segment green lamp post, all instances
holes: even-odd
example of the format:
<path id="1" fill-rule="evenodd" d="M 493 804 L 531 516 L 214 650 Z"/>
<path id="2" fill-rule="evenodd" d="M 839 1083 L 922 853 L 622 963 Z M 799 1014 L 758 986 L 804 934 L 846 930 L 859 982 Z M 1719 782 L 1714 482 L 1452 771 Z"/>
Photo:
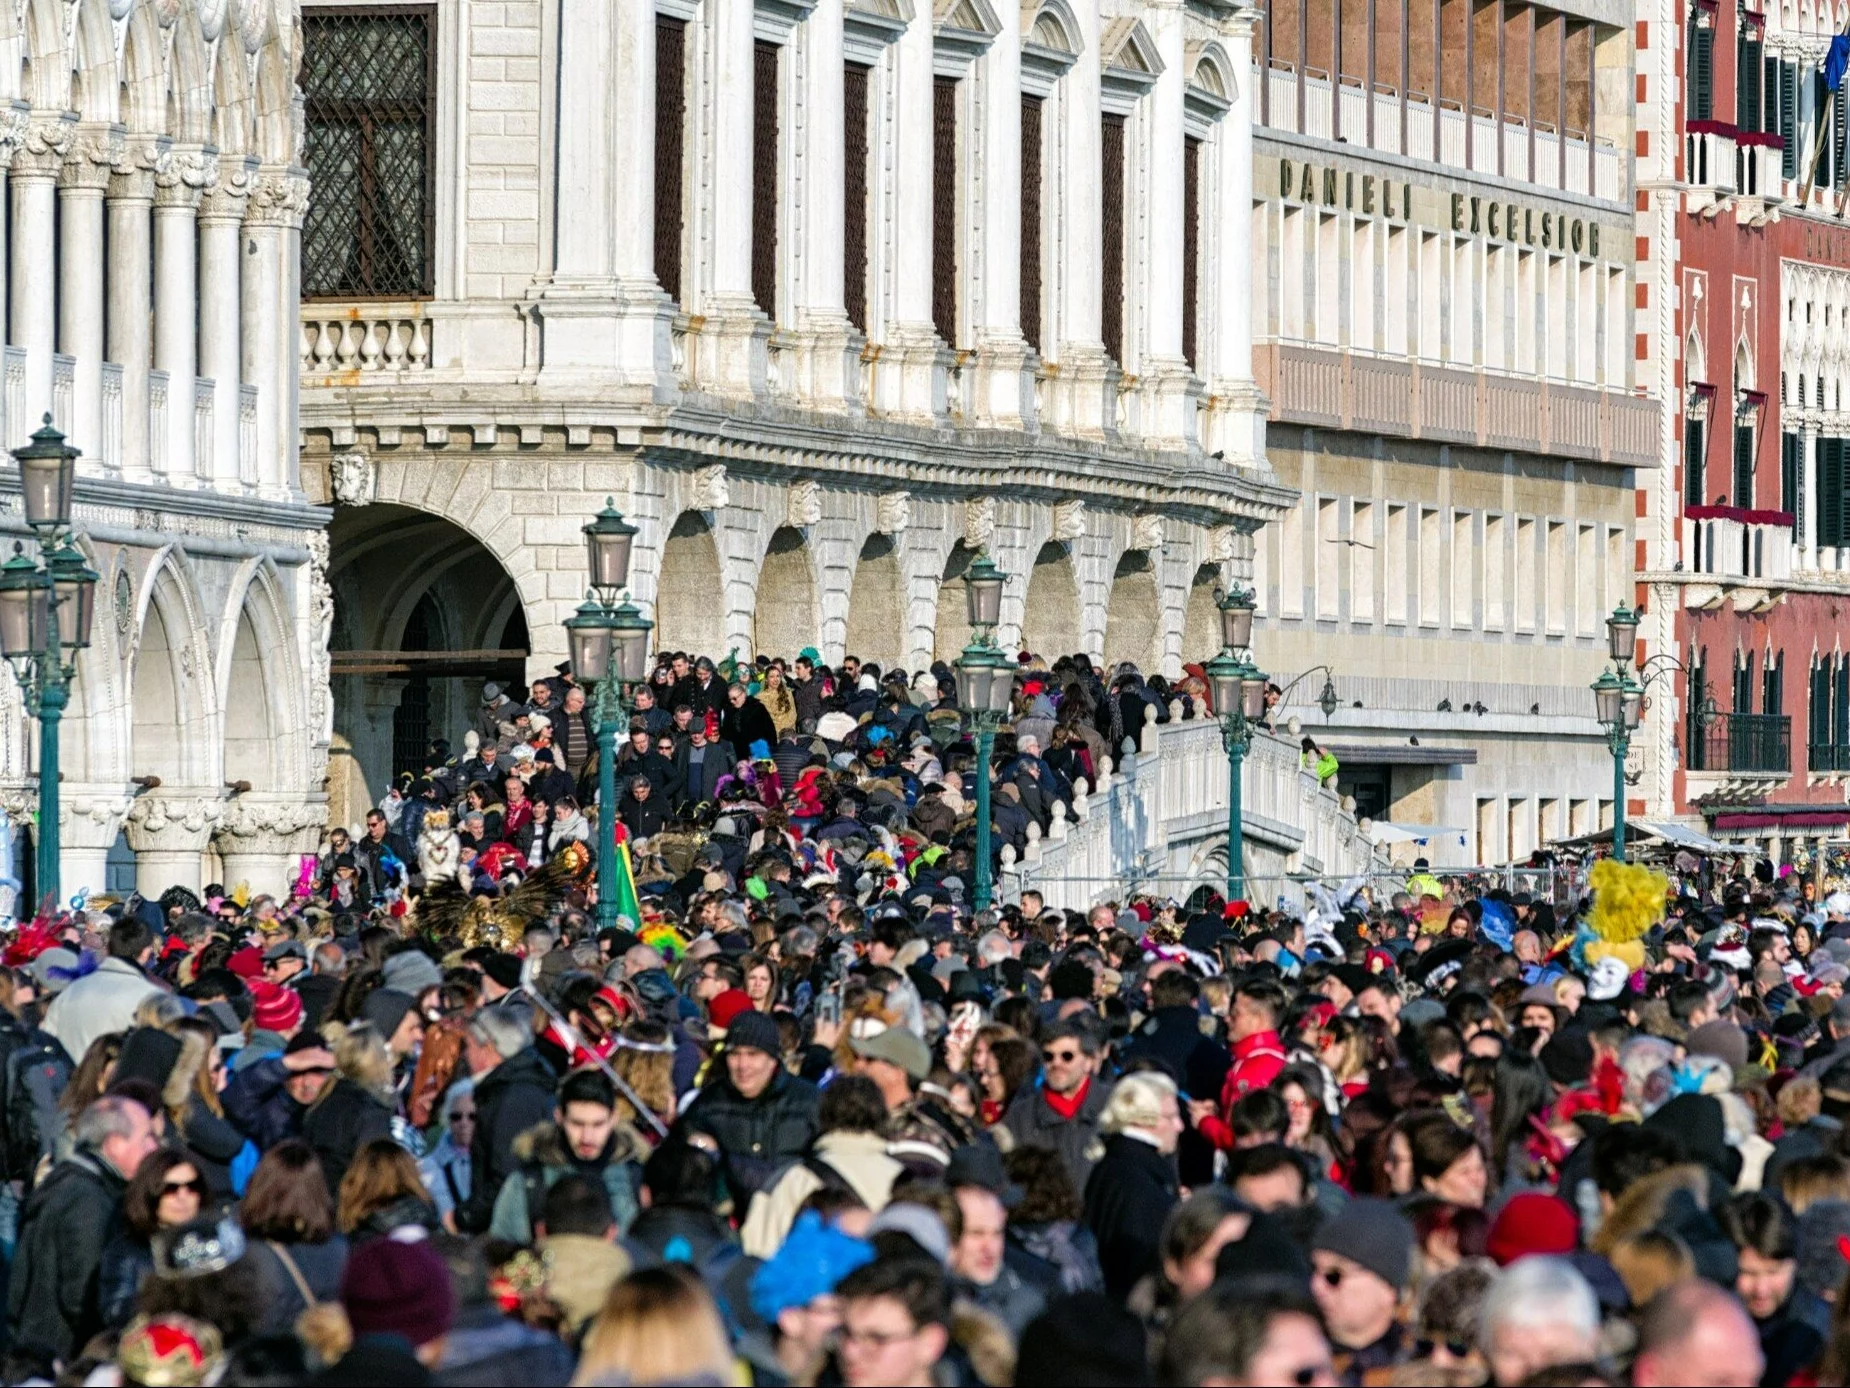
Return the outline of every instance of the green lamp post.
<path id="1" fill-rule="evenodd" d="M 1635 654 L 1635 639 L 1639 614 L 1622 601 L 1607 620 L 1609 652 L 1614 664 L 1593 682 L 1597 720 L 1605 730 L 1613 767 L 1614 809 L 1612 836 L 1612 855 L 1616 861 L 1625 861 L 1626 807 L 1624 770 L 1631 734 L 1640 724 L 1645 686 L 1631 676 L 1629 668 Z"/>
<path id="2" fill-rule="evenodd" d="M 21 492 L 26 522 L 34 531 L 40 561 L 31 560 L 17 542 L 12 557 L 0 566 L 0 653 L 18 678 L 27 711 L 39 721 L 40 738 L 35 890 L 38 896 L 61 901 L 59 799 L 61 722 L 76 671 L 76 655 L 90 644 L 97 576 L 70 538 L 76 460 L 80 452 L 70 446 L 46 414 L 42 428 L 14 456 L 20 467 Z"/>
<path id="3" fill-rule="evenodd" d="M 1258 723 L 1263 716 L 1267 677 L 1253 662 L 1250 651 L 1255 600 L 1253 593 L 1237 586 L 1230 591 L 1214 593 L 1221 623 L 1222 649 L 1205 667 L 1228 759 L 1229 791 L 1227 838 L 1227 895 L 1230 902 L 1244 896 L 1242 764 Z"/>
<path id="4" fill-rule="evenodd" d="M 1001 596 L 1008 578 L 984 552 L 980 553 L 964 575 L 967 616 L 973 635 L 955 665 L 959 704 L 976 743 L 976 831 L 973 904 L 976 911 L 986 910 L 993 900 L 993 869 L 990 770 L 995 735 L 1009 716 L 1014 683 L 1014 665 L 995 643 L 993 632 L 999 621 Z"/>
<path id="5" fill-rule="evenodd" d="M 617 896 L 617 851 L 614 834 L 617 800 L 615 764 L 619 734 L 625 724 L 630 691 L 645 681 L 651 623 L 622 594 L 628 583 L 631 554 L 637 528 L 626 523 L 611 498 L 607 498 L 606 506 L 584 530 L 592 592 L 565 624 L 572 667 L 579 680 L 595 685 L 592 713 L 599 760 L 599 795 L 596 920 L 600 929 L 615 926 L 619 914 Z"/>

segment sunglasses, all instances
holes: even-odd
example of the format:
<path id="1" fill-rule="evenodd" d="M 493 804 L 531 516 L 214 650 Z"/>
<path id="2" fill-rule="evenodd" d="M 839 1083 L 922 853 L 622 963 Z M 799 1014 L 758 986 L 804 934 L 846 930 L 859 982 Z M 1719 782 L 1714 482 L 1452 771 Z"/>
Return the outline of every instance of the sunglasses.
<path id="1" fill-rule="evenodd" d="M 1330 1289 L 1338 1289 L 1342 1284 L 1346 1275 L 1344 1269 L 1333 1266 L 1313 1274 L 1321 1279 Z"/>
<path id="2" fill-rule="evenodd" d="M 1443 1347 L 1451 1357 L 1462 1359 L 1469 1355 L 1473 1347 L 1470 1341 L 1466 1339 L 1448 1337 L 1441 1339 L 1420 1338 L 1416 1343 L 1416 1358 L 1429 1358 L 1439 1347 Z"/>
<path id="3" fill-rule="evenodd" d="M 1042 1058 L 1044 1062 L 1073 1063 L 1079 1059 L 1080 1053 L 1076 1050 L 1066 1050 L 1060 1051 L 1042 1050 Z"/>
<path id="4" fill-rule="evenodd" d="M 162 1186 L 161 1193 L 163 1197 L 188 1191 L 202 1197 L 206 1194 L 206 1187 L 204 1181 L 198 1177 L 190 1181 L 181 1182 L 165 1181 Z"/>
<path id="5" fill-rule="evenodd" d="M 1301 1367 L 1284 1376 L 1282 1381 L 1295 1385 L 1299 1388 L 1305 1388 L 1317 1382 L 1319 1378 L 1334 1377 L 1333 1368 L 1329 1363 Z"/>

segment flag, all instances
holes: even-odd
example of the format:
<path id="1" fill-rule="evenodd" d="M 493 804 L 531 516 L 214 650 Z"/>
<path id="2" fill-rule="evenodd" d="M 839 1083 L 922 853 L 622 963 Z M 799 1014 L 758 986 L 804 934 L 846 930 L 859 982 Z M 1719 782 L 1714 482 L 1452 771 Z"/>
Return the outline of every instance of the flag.
<path id="1" fill-rule="evenodd" d="M 629 834 L 625 825 L 620 820 L 613 823 L 617 859 L 614 898 L 617 912 L 629 918 L 633 925 L 639 926 L 643 921 L 628 843 Z"/>
<path id="2" fill-rule="evenodd" d="M 1850 34 L 1840 33 L 1833 38 L 1823 66 L 1824 84 L 1828 90 L 1835 92 L 1841 87 L 1846 71 L 1850 66 Z"/>

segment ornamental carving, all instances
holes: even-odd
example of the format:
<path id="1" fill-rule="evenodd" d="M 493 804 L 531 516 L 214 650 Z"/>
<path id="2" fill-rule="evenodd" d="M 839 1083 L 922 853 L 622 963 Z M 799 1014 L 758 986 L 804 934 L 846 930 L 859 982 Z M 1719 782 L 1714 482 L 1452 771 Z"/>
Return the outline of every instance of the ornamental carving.
<path id="1" fill-rule="evenodd" d="M 1086 507 L 1084 501 L 1077 499 L 1068 499 L 1056 503 L 1053 510 L 1052 540 L 1064 544 L 1071 544 L 1085 537 L 1087 530 Z"/>
<path id="2" fill-rule="evenodd" d="M 333 455 L 329 465 L 331 493 L 336 503 L 353 506 L 364 506 L 372 503 L 376 496 L 377 476 L 376 464 L 364 450 L 353 450 Z"/>
<path id="3" fill-rule="evenodd" d="M 332 722 L 329 645 L 334 617 L 334 599 L 328 578 L 329 542 L 326 530 L 314 530 L 309 535 L 306 543 L 311 557 L 307 573 L 312 623 L 308 654 L 309 732 L 323 759 L 331 736 Z"/>
<path id="4" fill-rule="evenodd" d="M 1165 544 L 1166 532 L 1165 518 L 1158 513 L 1135 517 L 1132 527 L 1131 549 L 1154 553 L 1161 550 Z"/>
<path id="5" fill-rule="evenodd" d="M 274 9 L 269 0 L 232 0 L 232 21 L 247 54 L 257 54 L 274 32 Z"/>
<path id="6" fill-rule="evenodd" d="M 155 835 L 175 831 L 189 835 L 206 833 L 221 820 L 226 805 L 223 800 L 198 797 L 169 797 L 158 795 L 144 795 L 134 800 L 127 812 L 127 825 L 145 835 Z"/>
<path id="7" fill-rule="evenodd" d="M 792 484 L 789 490 L 786 518 L 786 524 L 794 528 L 805 529 L 816 525 L 821 521 L 823 513 L 822 487 L 815 479 L 803 479 Z"/>
<path id="8" fill-rule="evenodd" d="M 698 470 L 693 476 L 690 500 L 692 509 L 703 511 L 716 511 L 724 509 L 730 505 L 730 492 L 726 469 L 722 463 Z"/>
<path id="9" fill-rule="evenodd" d="M 227 803 L 213 835 L 223 853 L 230 854 L 289 853 L 297 847 L 300 837 L 308 831 L 318 831 L 326 824 L 326 806 L 296 802 L 252 801 L 238 799 Z"/>
<path id="10" fill-rule="evenodd" d="M 28 119 L 10 166 L 14 177 L 55 178 L 75 140 L 75 122 L 58 117 Z"/>
<path id="11" fill-rule="evenodd" d="M 1232 561 L 1236 556 L 1236 532 L 1232 526 L 1219 526 L 1210 531 L 1208 538 L 1206 561 L 1223 563 Z"/>
<path id="12" fill-rule="evenodd" d="M 219 172 L 218 153 L 199 147 L 174 150 L 165 170 L 156 172 L 156 201 L 158 205 L 172 207 L 189 206 L 196 207 L 205 190 L 217 183 Z"/>
<path id="13" fill-rule="evenodd" d="M 911 517 L 910 494 L 904 491 L 884 493 L 877 501 L 875 529 L 877 533 L 896 537 L 909 527 Z"/>
<path id="14" fill-rule="evenodd" d="M 0 108 L 0 170 L 10 167 L 16 153 L 24 141 L 30 113 L 22 104 Z"/>
<path id="15" fill-rule="evenodd" d="M 964 541 L 966 548 L 973 550 L 987 549 L 994 541 L 997 529 L 996 504 L 994 497 L 984 496 L 966 501 L 965 516 Z"/>
<path id="16" fill-rule="evenodd" d="M 100 191 L 107 187 L 115 165 L 122 157 L 126 142 L 124 132 L 119 128 L 106 126 L 86 125 L 80 128 L 60 172 L 61 187 L 94 189 Z"/>
<path id="17" fill-rule="evenodd" d="M 241 221 L 246 202 L 255 185 L 259 165 L 255 157 L 235 158 L 220 161 L 218 178 L 215 184 L 205 192 L 201 203 L 200 216 L 202 221 L 219 220 Z"/>
<path id="18" fill-rule="evenodd" d="M 227 17 L 228 0 L 196 0 L 196 10 L 202 35 L 208 43 L 215 43 L 224 31 Z"/>
<path id="19" fill-rule="evenodd" d="M 247 225 L 299 228 L 308 206 L 309 180 L 301 174 L 282 170 L 261 171 L 255 181 L 246 207 L 245 218 Z"/>

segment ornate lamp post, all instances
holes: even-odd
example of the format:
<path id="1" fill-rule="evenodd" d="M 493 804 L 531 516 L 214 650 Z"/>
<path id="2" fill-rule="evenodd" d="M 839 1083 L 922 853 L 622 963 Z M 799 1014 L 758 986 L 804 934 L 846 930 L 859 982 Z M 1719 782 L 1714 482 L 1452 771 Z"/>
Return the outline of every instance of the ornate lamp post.
<path id="1" fill-rule="evenodd" d="M 1597 719 L 1605 729 L 1614 770 L 1614 806 L 1612 856 L 1618 861 L 1625 861 L 1625 791 L 1624 768 L 1631 734 L 1640 724 L 1645 686 L 1632 677 L 1629 668 L 1635 653 L 1635 635 L 1639 622 L 1638 614 L 1622 601 L 1607 620 L 1609 650 L 1614 667 L 1603 672 L 1591 685 L 1595 698 Z"/>
<path id="2" fill-rule="evenodd" d="M 614 832 L 617 800 L 615 760 L 619 733 L 627 719 L 630 691 L 645 680 L 651 623 L 621 594 L 627 585 L 632 546 L 638 528 L 627 524 L 609 497 L 605 508 L 583 529 L 593 592 L 566 624 L 572 667 L 579 679 L 595 685 L 593 716 L 599 761 L 599 798 L 596 918 L 600 929 L 617 925 L 617 856 Z"/>
<path id="3" fill-rule="evenodd" d="M 1216 591 L 1215 598 L 1220 615 L 1223 648 L 1203 669 L 1208 677 L 1228 759 L 1229 791 L 1227 842 L 1227 894 L 1230 901 L 1244 896 L 1242 792 L 1242 765 L 1257 723 L 1263 716 L 1267 678 L 1254 663 L 1250 649 L 1255 602 L 1253 594 L 1236 586 L 1231 592 Z M 1336 702 L 1332 689 L 1330 703 Z"/>
<path id="4" fill-rule="evenodd" d="M 19 464 L 25 520 L 34 531 L 40 563 L 28 557 L 16 542 L 13 556 L 0 566 L 0 652 L 18 678 L 27 710 L 40 724 L 39 789 L 35 891 L 61 900 L 59 802 L 61 720 L 75 674 L 77 653 L 90 644 L 96 575 L 70 540 L 75 465 L 80 451 L 70 447 L 46 414 L 43 427 L 14 456 Z"/>
<path id="5" fill-rule="evenodd" d="M 976 742 L 976 825 L 974 907 L 978 912 L 989 908 L 993 895 L 993 876 L 990 769 L 995 734 L 1008 717 L 1014 685 L 1014 665 L 997 646 L 992 632 L 999 621 L 1000 601 L 1007 577 L 984 552 L 972 563 L 965 576 L 967 614 L 973 635 L 955 665 L 959 702 Z"/>

